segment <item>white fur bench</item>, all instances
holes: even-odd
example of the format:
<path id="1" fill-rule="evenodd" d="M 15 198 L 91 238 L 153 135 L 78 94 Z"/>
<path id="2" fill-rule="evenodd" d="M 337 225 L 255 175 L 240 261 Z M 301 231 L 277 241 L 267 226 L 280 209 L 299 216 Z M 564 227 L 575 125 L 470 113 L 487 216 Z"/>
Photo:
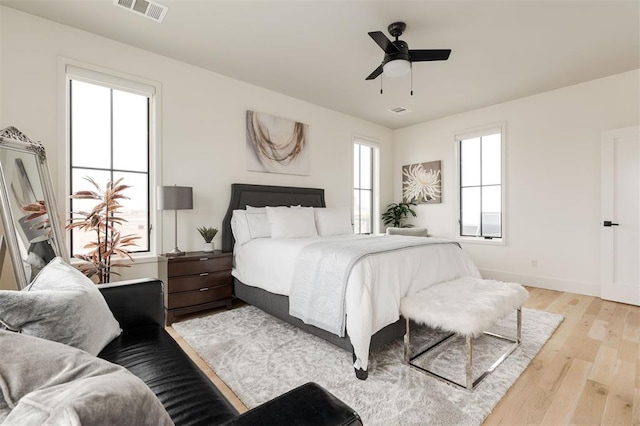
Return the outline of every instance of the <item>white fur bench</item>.
<path id="1" fill-rule="evenodd" d="M 458 279 L 437 284 L 402 299 L 400 307 L 401 312 L 406 321 L 405 346 L 404 361 L 410 365 L 431 376 L 465 389 L 472 390 L 519 346 L 521 338 L 521 307 L 528 297 L 528 292 L 519 284 L 469 277 L 463 277 Z M 466 385 L 461 384 L 441 376 L 412 362 L 417 358 L 456 335 L 466 337 L 467 356 L 466 375 Z M 473 369 L 473 341 L 483 333 L 513 343 L 505 353 L 487 370 L 474 380 Z M 449 332 L 448 336 L 412 355 L 410 336 L 410 321 Z M 497 322 L 514 311 L 517 310 L 517 327 L 515 339 L 485 331 Z"/>

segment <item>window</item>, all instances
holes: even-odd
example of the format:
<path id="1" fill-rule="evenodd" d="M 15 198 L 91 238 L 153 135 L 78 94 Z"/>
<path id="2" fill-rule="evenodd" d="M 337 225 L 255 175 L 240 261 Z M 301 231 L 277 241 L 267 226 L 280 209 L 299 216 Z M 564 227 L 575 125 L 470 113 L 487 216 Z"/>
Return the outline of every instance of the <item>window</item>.
<path id="1" fill-rule="evenodd" d="M 124 193 L 129 199 L 121 200 L 123 217 L 128 221 L 120 228 L 122 235 L 135 234 L 141 237 L 130 251 L 136 253 L 150 251 L 150 140 L 150 114 L 154 92 L 153 88 L 96 72 L 79 70 L 67 65 L 69 96 L 70 189 L 71 193 L 86 189 L 96 190 L 84 177 L 92 178 L 102 190 L 107 183 L 123 178 L 122 184 L 130 186 Z M 71 237 L 71 255 L 82 253 L 84 245 L 96 237 L 79 230 L 73 230 Z M 95 200 L 71 200 L 71 211 L 85 211 L 93 207 Z"/>
<path id="2" fill-rule="evenodd" d="M 503 129 L 499 127 L 456 137 L 459 175 L 459 203 L 458 236 L 490 240 L 503 238 L 503 209 L 504 203 L 503 188 Z"/>
<path id="3" fill-rule="evenodd" d="M 354 188 L 353 215 L 354 233 L 359 234 L 368 234 L 373 232 L 374 224 L 376 216 L 375 202 L 376 196 L 375 188 L 377 180 L 377 148 L 357 139 L 354 143 L 354 169 L 353 188 Z"/>

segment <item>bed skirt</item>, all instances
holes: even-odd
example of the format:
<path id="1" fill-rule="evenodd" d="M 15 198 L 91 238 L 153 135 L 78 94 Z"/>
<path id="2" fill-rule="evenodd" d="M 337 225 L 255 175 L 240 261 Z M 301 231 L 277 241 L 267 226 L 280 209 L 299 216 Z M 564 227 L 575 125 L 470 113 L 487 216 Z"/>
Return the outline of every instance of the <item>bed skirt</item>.
<path id="1" fill-rule="evenodd" d="M 303 330 L 319 337 L 335 345 L 348 351 L 353 352 L 352 346 L 348 336 L 341 337 L 311 325 L 306 324 L 298 318 L 289 315 L 289 297 L 271 293 L 260 288 L 246 285 L 234 277 L 234 295 L 235 297 Z M 375 350 L 391 342 L 404 336 L 406 328 L 405 322 L 400 318 L 398 321 L 385 327 L 373 335 L 371 339 L 370 351 Z"/>

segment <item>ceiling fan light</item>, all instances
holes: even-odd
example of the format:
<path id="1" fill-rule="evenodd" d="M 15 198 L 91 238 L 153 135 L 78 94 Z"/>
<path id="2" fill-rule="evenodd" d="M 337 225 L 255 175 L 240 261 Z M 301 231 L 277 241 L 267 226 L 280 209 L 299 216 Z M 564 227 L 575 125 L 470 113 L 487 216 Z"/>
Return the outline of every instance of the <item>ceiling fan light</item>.
<path id="1" fill-rule="evenodd" d="M 389 77 L 400 77 L 408 73 L 410 69 L 411 65 L 409 61 L 402 59 L 397 59 L 388 62 L 384 64 L 383 69 L 384 74 Z"/>

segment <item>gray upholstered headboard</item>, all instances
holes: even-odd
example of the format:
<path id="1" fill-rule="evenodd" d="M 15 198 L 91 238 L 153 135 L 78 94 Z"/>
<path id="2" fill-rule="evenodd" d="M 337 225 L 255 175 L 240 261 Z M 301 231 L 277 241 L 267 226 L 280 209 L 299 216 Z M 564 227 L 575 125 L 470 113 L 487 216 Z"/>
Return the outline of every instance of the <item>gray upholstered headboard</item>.
<path id="1" fill-rule="evenodd" d="M 306 207 L 325 207 L 324 189 L 259 185 L 243 184 L 236 183 L 231 185 L 231 196 L 229 206 L 222 225 L 222 251 L 229 252 L 233 250 L 234 241 L 231 229 L 231 219 L 233 210 L 241 209 L 245 209 L 247 205 L 255 207 L 274 206 L 283 206 L 300 205 Z"/>

